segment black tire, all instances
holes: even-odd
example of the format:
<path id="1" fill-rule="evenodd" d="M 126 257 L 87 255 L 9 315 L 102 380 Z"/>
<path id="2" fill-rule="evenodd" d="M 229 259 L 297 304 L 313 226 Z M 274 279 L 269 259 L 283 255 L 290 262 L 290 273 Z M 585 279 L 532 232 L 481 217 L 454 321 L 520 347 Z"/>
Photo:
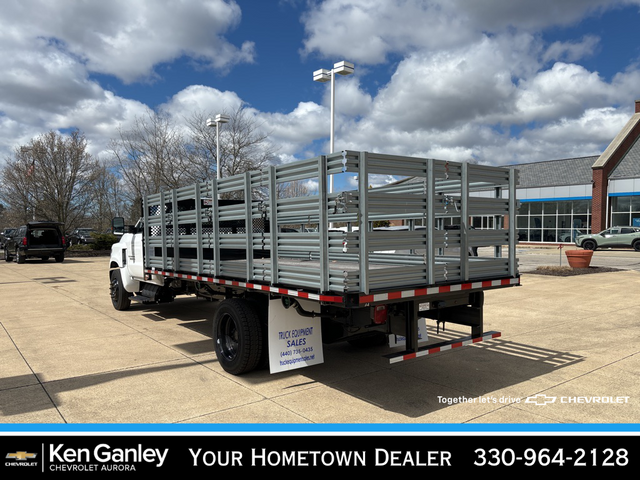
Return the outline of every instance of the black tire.
<path id="1" fill-rule="evenodd" d="M 119 270 L 114 270 L 110 272 L 110 294 L 113 306 L 117 310 L 121 311 L 126 310 L 130 307 L 131 301 L 129 293 L 123 288 L 121 274 Z"/>
<path id="2" fill-rule="evenodd" d="M 213 337 L 216 355 L 220 364 L 227 373 L 238 375 L 249 372 L 257 368 L 263 356 L 263 329 L 258 315 L 251 301 L 240 299 L 227 299 L 220 303 L 213 320 Z"/>
<path id="3" fill-rule="evenodd" d="M 269 299 L 267 295 L 259 293 L 254 294 L 249 292 L 244 298 L 251 303 L 253 308 L 259 317 L 262 330 L 263 344 L 261 359 L 255 369 L 262 370 L 269 368 L 268 328 L 268 321 Z"/>
<path id="4" fill-rule="evenodd" d="M 65 258 L 64 253 L 60 253 L 60 254 L 54 256 L 56 262 L 61 263 L 63 262 Z"/>
<path id="5" fill-rule="evenodd" d="M 634 250 L 640 252 L 640 240 L 636 241 L 635 241 L 632 246 L 633 246 Z"/>
<path id="6" fill-rule="evenodd" d="M 595 251 L 597 248 L 597 244 L 592 240 L 587 240 L 582 243 L 582 248 L 586 250 L 591 250 Z"/>
<path id="7" fill-rule="evenodd" d="M 22 256 L 17 248 L 16 251 L 16 255 L 15 253 L 17 263 L 20 264 L 21 264 L 25 263 L 26 257 L 23 253 Z"/>
<path id="8" fill-rule="evenodd" d="M 9 253 L 9 252 L 6 246 L 5 245 L 4 252 L 4 258 L 6 262 L 11 262 L 13 258 L 12 257 Z"/>

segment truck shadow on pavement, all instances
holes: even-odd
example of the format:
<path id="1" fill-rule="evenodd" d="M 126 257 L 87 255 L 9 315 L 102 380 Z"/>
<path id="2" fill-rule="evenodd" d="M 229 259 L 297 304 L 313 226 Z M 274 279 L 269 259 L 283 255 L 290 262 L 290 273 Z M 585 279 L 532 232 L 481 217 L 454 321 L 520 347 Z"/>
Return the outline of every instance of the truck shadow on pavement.
<path id="1" fill-rule="evenodd" d="M 388 411 L 412 418 L 418 418 L 448 407 L 439 397 L 481 397 L 489 395 L 582 362 L 584 358 L 569 352 L 543 348 L 533 345 L 498 338 L 493 340 L 438 353 L 396 364 L 390 364 L 383 356 L 391 352 L 388 346 L 365 348 L 354 347 L 345 342 L 324 345 L 324 364 L 272 374 L 267 369 L 259 370 L 237 377 L 238 381 L 256 387 L 271 382 L 284 384 L 289 391 L 297 387 L 322 386 L 334 389 Z M 188 355 L 213 353 L 212 323 L 216 302 L 195 301 L 197 307 L 184 308 L 179 301 L 160 306 L 142 315 L 150 320 L 174 322 L 206 337 L 199 341 L 172 345 Z M 436 332 L 436 328 L 428 327 L 429 344 L 457 339 L 469 333 L 452 329 Z M 526 395 L 535 395 L 538 391 L 530 391 Z"/>
<path id="2" fill-rule="evenodd" d="M 340 420 L 352 423 L 379 421 L 376 417 L 368 417 L 362 410 L 381 409 L 393 418 L 403 417 L 410 421 L 429 421 L 431 413 L 439 423 L 452 416 L 443 409 L 452 408 L 454 413 L 457 406 L 446 400 L 459 398 L 474 399 L 489 398 L 488 402 L 480 403 L 455 421 L 466 421 L 489 412 L 502 405 L 489 405 L 505 395 L 528 397 L 539 393 L 540 384 L 522 385 L 528 381 L 547 375 L 583 361 L 583 357 L 562 351 L 542 348 L 501 338 L 391 365 L 382 355 L 389 353 L 389 347 L 358 348 L 345 343 L 326 345 L 324 349 L 324 364 L 270 375 L 268 369 L 258 370 L 235 378 L 219 369 L 213 350 L 211 320 L 215 311 L 215 303 L 186 299 L 159 306 L 131 305 L 137 321 L 167 322 L 169 329 L 185 328 L 196 334 L 183 336 L 192 340 L 182 342 L 178 330 L 175 338 L 156 329 L 148 329 L 144 333 L 170 348 L 184 353 L 184 361 L 134 367 L 40 383 L 34 376 L 9 377 L 2 380 L 8 389 L 0 393 L 10 398 L 21 390 L 26 394 L 40 387 L 57 408 L 61 403 L 60 398 L 70 392 L 130 379 L 193 367 L 194 362 L 258 392 L 270 390 L 269 397 L 299 393 L 303 388 L 311 406 L 320 402 L 329 412 L 334 408 L 344 412 Z M 7 418 L 53 408 L 48 402 L 15 401 L 0 402 L 0 414 Z M 429 331 L 429 338 L 438 341 L 461 337 L 459 331 L 435 332 Z M 123 403 L 144 403 L 143 399 L 122 399 Z M 317 420 L 311 411 L 307 417 L 302 411 L 301 416 Z M 346 404 L 355 404 L 346 408 L 344 395 L 351 398 Z M 184 308 L 185 302 L 190 302 L 189 308 Z M 326 396 L 327 389 L 335 393 Z M 202 411 L 200 415 L 215 413 Z"/>
<path id="3" fill-rule="evenodd" d="M 490 412 L 494 409 L 514 402 L 517 395 L 510 393 L 511 401 L 504 403 L 505 391 L 515 386 L 582 361 L 581 357 L 564 352 L 550 350 L 510 341 L 497 340 L 490 346 L 469 346 L 457 352 L 446 352 L 398 366 L 382 366 L 379 360 L 379 352 L 362 350 L 342 345 L 331 345 L 325 351 L 325 364 L 271 375 L 267 370 L 258 370 L 233 379 L 258 391 L 269 382 L 282 385 L 278 396 L 299 392 L 302 387 L 309 399 L 310 410 L 315 405 L 338 409 L 342 412 L 341 419 L 349 423 L 376 422 L 385 417 L 366 417 L 362 409 L 372 412 L 357 402 L 366 402 L 374 409 L 382 409 L 394 417 L 399 416 L 411 421 L 421 418 L 428 423 L 430 415 L 442 412 L 446 418 L 450 418 L 445 409 L 456 408 L 463 398 L 474 410 L 457 411 L 455 420 L 443 420 L 436 415 L 437 422 L 464 422 Z M 5 379 L 8 383 L 22 386 L 11 390 L 16 394 L 21 390 L 33 398 L 35 388 L 43 391 L 53 404 L 18 400 L 0 402 L 0 414 L 7 419 L 53 408 L 66 417 L 63 422 L 73 422 L 73 413 L 63 413 L 68 407 L 61 398 L 69 393 L 121 381 L 127 382 L 133 377 L 144 377 L 193 367 L 193 362 L 185 361 L 126 369 L 40 383 L 32 376 L 22 376 Z M 212 349 L 210 341 L 203 341 L 189 347 L 204 354 Z M 218 371 L 216 357 L 199 360 L 200 365 Z M 341 394 L 351 397 L 355 402 L 355 406 L 345 406 Z M 532 388 L 518 402 L 524 403 L 525 397 L 537 395 L 539 391 Z M 122 398 L 118 402 L 145 403 L 144 398 L 126 400 Z M 340 392 L 335 395 L 326 395 L 326 388 Z M 204 416 L 215 412 L 203 411 L 198 414 Z M 299 412 L 304 418 L 306 412 Z"/>

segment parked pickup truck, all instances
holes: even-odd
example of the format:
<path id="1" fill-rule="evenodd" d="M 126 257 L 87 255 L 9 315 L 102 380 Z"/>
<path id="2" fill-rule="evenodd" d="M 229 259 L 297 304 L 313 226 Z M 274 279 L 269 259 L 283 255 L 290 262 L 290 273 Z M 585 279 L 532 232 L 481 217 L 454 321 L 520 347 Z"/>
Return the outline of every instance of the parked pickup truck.
<path id="1" fill-rule="evenodd" d="M 114 219 L 114 232 L 122 236 L 112 247 L 109 269 L 110 295 L 115 309 L 128 310 L 132 301 L 153 304 L 172 301 L 178 295 L 189 294 L 215 301 L 212 336 L 217 359 L 228 373 L 241 374 L 266 365 L 274 373 L 324 362 L 322 345 L 343 340 L 355 345 L 388 343 L 401 337 L 401 345 L 385 352 L 390 364 L 498 337 L 500 332 L 483 330 L 483 292 L 520 284 L 515 253 L 516 171 L 509 169 L 420 158 L 345 151 L 144 196 L 142 217 L 136 226 L 125 227 L 122 219 Z M 470 328 L 470 336 L 429 344 L 425 318 L 442 328 L 447 322 Z M 328 176 L 343 173 L 357 177 L 358 188 L 352 191 L 328 192 Z M 318 183 L 317 193 L 284 199 L 287 183 L 307 180 Z M 413 181 L 372 188 L 374 175 L 409 176 Z M 470 229 L 469 218 L 489 215 L 495 219 L 495 230 Z M 382 222 L 402 223 L 406 228 L 378 229 L 373 226 Z M 472 255 L 481 245 L 484 256 Z M 444 228 L 455 223 L 459 228 Z"/>

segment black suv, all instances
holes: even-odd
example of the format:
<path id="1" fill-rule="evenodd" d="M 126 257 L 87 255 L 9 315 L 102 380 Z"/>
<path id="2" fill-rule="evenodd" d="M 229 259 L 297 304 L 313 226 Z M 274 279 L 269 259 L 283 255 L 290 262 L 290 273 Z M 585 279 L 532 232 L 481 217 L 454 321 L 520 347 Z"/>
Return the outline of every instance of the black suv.
<path id="1" fill-rule="evenodd" d="M 48 260 L 52 255 L 58 263 L 64 261 L 64 254 L 66 246 L 60 223 L 43 221 L 38 222 L 31 222 L 19 227 L 6 242 L 4 248 L 4 253 L 5 261 L 10 262 L 15 256 L 17 263 L 24 263 L 25 259 L 29 257 L 38 257 L 44 260 Z"/>

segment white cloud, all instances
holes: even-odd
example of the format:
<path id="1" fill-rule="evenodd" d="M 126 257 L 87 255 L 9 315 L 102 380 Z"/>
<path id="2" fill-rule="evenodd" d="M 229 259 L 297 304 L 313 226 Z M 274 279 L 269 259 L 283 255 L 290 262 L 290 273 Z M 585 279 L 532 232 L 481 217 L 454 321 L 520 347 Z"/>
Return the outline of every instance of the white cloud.
<path id="1" fill-rule="evenodd" d="M 264 125 L 269 134 L 270 141 L 279 147 L 278 153 L 282 162 L 290 161 L 295 158 L 307 148 L 310 143 L 327 135 L 329 131 L 329 111 L 324 107 L 313 102 L 300 102 L 295 109 L 288 113 L 271 113 L 257 112 L 256 115 Z M 309 156 L 315 155 L 309 151 Z"/>
<path id="2" fill-rule="evenodd" d="M 241 11 L 236 2 L 217 0 L 186 0 L 178 3 L 168 0 L 143 0 L 132 2 L 117 0 L 106 2 L 50 2 L 42 0 L 3 1 L 0 23 L 0 57 L 3 61 L 0 79 L 0 118 L 4 127 L 0 133 L 0 159 L 10 154 L 12 147 L 50 129 L 80 128 L 88 137 L 93 152 L 100 152 L 111 138 L 115 137 L 119 126 L 126 126 L 150 107 L 138 101 L 120 97 L 101 86 L 92 76 L 93 72 L 113 75 L 125 82 L 155 78 L 154 68 L 186 54 L 201 65 L 225 71 L 235 64 L 254 61 L 253 43 L 247 41 L 237 48 L 223 36 L 240 23 Z M 186 109 L 198 86 L 182 90 L 169 107 L 177 108 L 180 101 Z M 238 103 L 237 94 L 225 91 L 223 105 Z M 200 99 L 206 105 L 217 101 L 201 94 Z"/>
<path id="3" fill-rule="evenodd" d="M 327 0 L 316 4 L 303 18 L 307 35 L 304 44 L 304 53 L 317 52 L 326 57 L 345 57 L 351 61 L 368 64 L 375 64 L 384 62 L 390 53 L 405 53 L 417 48 L 445 48 L 473 40 L 475 33 L 464 27 L 465 20 L 463 15 L 459 15 L 445 3 L 440 6 L 436 3 L 415 0 Z"/>
<path id="4" fill-rule="evenodd" d="M 205 65 L 224 70 L 238 63 L 254 61 L 254 44 L 246 40 L 239 48 L 224 39 L 224 34 L 237 26 L 241 19 L 241 11 L 236 3 L 219 0 L 186 0 L 179 2 L 168 0 L 111 0 L 107 2 L 51 2 L 43 0 L 23 0 L 3 3 L 3 13 L 0 28 L 23 38 L 40 38 L 49 41 L 52 46 L 77 58 L 89 71 L 113 75 L 127 82 L 153 77 L 155 67 L 160 63 L 171 62 L 184 54 Z"/>
<path id="5" fill-rule="evenodd" d="M 242 99 L 235 92 L 223 91 L 210 87 L 201 85 L 191 85 L 177 93 L 167 102 L 159 106 L 158 109 L 176 118 L 187 118 L 195 112 L 203 112 L 208 114 L 225 113 L 229 113 L 238 109 L 243 103 Z"/>
<path id="6" fill-rule="evenodd" d="M 362 64 L 377 64 L 385 61 L 390 54 L 404 55 L 417 51 L 447 49 L 470 44 L 487 32 L 498 34 L 508 32 L 512 29 L 523 31 L 535 31 L 546 27 L 571 24 L 594 12 L 615 7 L 616 2 L 605 0 L 541 0 L 534 2 L 527 0 L 487 0 L 479 1 L 457 0 L 326 0 L 316 3 L 303 18 L 307 36 L 304 43 L 305 54 L 316 53 L 326 57 L 343 57 Z"/>
<path id="7" fill-rule="evenodd" d="M 597 48 L 599 44 L 600 39 L 593 35 L 585 35 L 580 41 L 570 42 L 561 42 L 557 41 L 552 43 L 547 49 L 543 57 L 544 61 L 559 61 L 574 62 L 588 56 L 592 55 Z"/>
<path id="8" fill-rule="evenodd" d="M 301 41 L 303 55 L 356 62 L 356 75 L 338 79 L 336 86 L 336 149 L 366 150 L 458 160 L 475 159 L 484 162 L 507 163 L 598 153 L 628 119 L 640 82 L 640 72 L 635 64 L 609 79 L 579 64 L 601 48 L 601 39 L 593 34 L 548 44 L 544 39 L 545 28 L 569 25 L 605 9 L 636 2 L 596 0 L 523 0 L 470 2 L 466 0 L 329 0 L 312 2 L 302 19 L 306 35 Z M 4 59 L 0 86 L 0 148 L 4 151 L 48 129 L 81 128 L 99 152 L 119 127 L 127 124 L 150 108 L 139 101 L 120 97 L 98 83 L 93 73 L 112 75 L 126 82 L 154 79 L 158 67 L 185 56 L 199 65 L 225 71 L 238 64 L 254 62 L 255 46 L 248 37 L 235 44 L 224 37 L 242 22 L 240 7 L 233 1 L 211 0 L 155 0 L 96 2 L 53 3 L 42 0 L 5 1 L 0 26 L 0 57 Z M 269 133 L 282 162 L 326 152 L 329 133 L 329 85 L 320 104 L 303 100 L 289 112 L 247 110 Z M 227 91 L 203 85 L 180 86 L 159 109 L 179 120 L 197 111 L 212 112 L 233 111 L 244 102 L 241 91 Z M 378 75 L 383 69 L 392 73 L 388 79 L 377 78 L 377 92 L 370 89 L 374 63 Z"/>

